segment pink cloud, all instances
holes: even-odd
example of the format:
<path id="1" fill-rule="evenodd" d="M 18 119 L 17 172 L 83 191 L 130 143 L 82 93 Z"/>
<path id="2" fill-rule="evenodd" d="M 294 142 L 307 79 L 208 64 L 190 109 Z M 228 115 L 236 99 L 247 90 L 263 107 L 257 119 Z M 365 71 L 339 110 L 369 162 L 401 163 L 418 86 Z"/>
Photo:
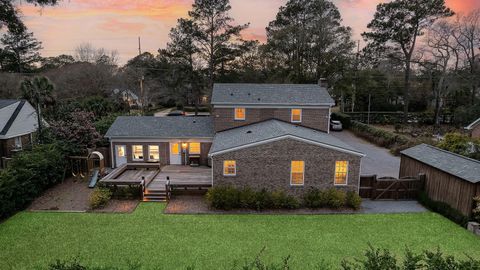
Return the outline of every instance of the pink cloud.
<path id="1" fill-rule="evenodd" d="M 101 29 L 106 31 L 117 32 L 125 31 L 128 32 L 132 32 L 137 33 L 143 31 L 146 27 L 145 23 L 140 23 L 121 21 L 115 18 L 110 18 L 105 21 L 97 26 Z"/>

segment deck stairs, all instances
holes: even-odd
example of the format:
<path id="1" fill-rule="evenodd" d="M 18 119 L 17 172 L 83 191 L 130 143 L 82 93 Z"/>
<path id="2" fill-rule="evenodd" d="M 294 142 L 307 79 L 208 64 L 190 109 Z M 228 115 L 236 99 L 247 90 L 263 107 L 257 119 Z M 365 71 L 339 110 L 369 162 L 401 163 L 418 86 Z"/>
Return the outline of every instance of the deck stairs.
<path id="1" fill-rule="evenodd" d="M 167 191 L 164 189 L 154 189 L 146 188 L 143 193 L 143 201 L 148 202 L 166 202 L 168 199 Z"/>

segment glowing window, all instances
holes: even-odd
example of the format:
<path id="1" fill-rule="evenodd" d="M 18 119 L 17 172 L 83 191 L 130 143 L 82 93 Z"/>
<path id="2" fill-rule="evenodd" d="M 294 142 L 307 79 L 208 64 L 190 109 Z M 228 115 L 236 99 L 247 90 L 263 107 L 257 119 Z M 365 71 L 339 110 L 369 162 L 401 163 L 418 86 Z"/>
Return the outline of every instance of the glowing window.
<path id="1" fill-rule="evenodd" d="M 143 160 L 144 158 L 143 150 L 143 146 L 141 145 L 134 145 L 132 146 L 133 160 Z"/>
<path id="2" fill-rule="evenodd" d="M 236 174 L 236 161 L 232 160 L 225 160 L 223 166 L 224 175 L 227 176 L 235 176 Z"/>
<path id="3" fill-rule="evenodd" d="M 346 161 L 336 161 L 335 166 L 335 173 L 334 184 L 337 185 L 345 185 L 347 184 L 348 166 L 348 162 Z"/>
<path id="4" fill-rule="evenodd" d="M 238 120 L 245 120 L 245 108 L 235 108 L 235 118 L 233 119 Z"/>
<path id="5" fill-rule="evenodd" d="M 291 112 L 291 122 L 298 123 L 302 121 L 302 109 L 292 109 Z"/>
<path id="6" fill-rule="evenodd" d="M 125 152 L 125 146 L 117 146 L 117 156 L 120 157 L 125 157 L 126 153 Z"/>
<path id="7" fill-rule="evenodd" d="M 171 151 L 169 152 L 173 155 L 178 155 L 180 152 L 179 147 L 179 143 L 171 143 L 170 145 Z"/>
<path id="8" fill-rule="evenodd" d="M 159 159 L 159 146 L 157 145 L 150 145 L 149 148 L 149 160 L 152 161 L 158 161 Z"/>
<path id="9" fill-rule="evenodd" d="M 200 143 L 190 143 L 189 146 L 189 154 L 200 154 Z"/>
<path id="10" fill-rule="evenodd" d="M 291 164 L 291 185 L 303 185 L 304 183 L 304 161 L 292 161 Z"/>

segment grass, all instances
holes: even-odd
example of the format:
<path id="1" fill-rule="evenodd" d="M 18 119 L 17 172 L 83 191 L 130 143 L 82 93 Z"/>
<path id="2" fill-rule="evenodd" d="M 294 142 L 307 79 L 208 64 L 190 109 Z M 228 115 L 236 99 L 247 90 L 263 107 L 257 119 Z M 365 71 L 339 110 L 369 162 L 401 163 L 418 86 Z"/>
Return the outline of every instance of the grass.
<path id="1" fill-rule="evenodd" d="M 196 269 L 229 269 L 233 262 L 253 258 L 265 246 L 263 257 L 267 262 L 279 262 L 284 256 L 291 255 L 294 269 L 310 269 L 323 259 L 336 265 L 343 259 L 361 256 L 369 243 L 377 247 L 389 248 L 400 256 L 407 246 L 416 251 L 439 247 L 446 253 L 464 258 L 467 254 L 479 259 L 480 238 L 435 213 L 398 214 L 318 215 L 162 215 L 165 205 L 156 203 L 142 203 L 133 214 L 69 213 L 21 212 L 0 225 L 0 269 L 34 269 L 43 268 L 55 260 L 77 258 L 83 263 L 94 266 L 125 266 L 132 262 L 140 262 L 144 269 L 183 269 L 194 264 Z"/>

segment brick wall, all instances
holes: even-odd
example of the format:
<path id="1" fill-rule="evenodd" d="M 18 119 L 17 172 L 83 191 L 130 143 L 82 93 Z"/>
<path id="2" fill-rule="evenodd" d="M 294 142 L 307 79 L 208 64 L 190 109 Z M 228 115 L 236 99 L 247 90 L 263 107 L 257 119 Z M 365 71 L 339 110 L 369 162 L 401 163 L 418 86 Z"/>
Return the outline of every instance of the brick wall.
<path id="1" fill-rule="evenodd" d="M 340 189 L 358 191 L 360 167 L 360 157 L 342 152 L 325 148 L 291 139 L 285 139 L 279 141 L 247 148 L 214 156 L 212 160 L 213 166 L 213 185 L 232 185 L 238 187 L 249 186 L 256 189 L 266 188 L 270 190 L 283 190 L 290 194 L 296 195 L 300 196 L 311 187 L 323 189 L 334 187 Z M 305 162 L 304 181 L 304 186 L 290 186 L 290 168 L 292 160 L 302 160 Z M 345 160 L 349 162 L 347 186 L 334 186 L 334 182 L 335 161 Z M 223 160 L 236 160 L 237 171 L 235 176 L 223 176 Z"/>
<path id="2" fill-rule="evenodd" d="M 476 127 L 472 129 L 471 134 L 472 138 L 480 138 L 480 125 L 477 125 Z"/>
<path id="3" fill-rule="evenodd" d="M 161 165 L 170 165 L 170 147 L 169 142 L 143 142 L 139 143 L 131 142 L 112 142 L 113 155 L 112 159 L 116 165 L 116 145 L 126 145 L 126 153 L 127 163 L 143 163 L 148 162 L 148 145 L 159 145 L 159 157 L 160 161 L 159 161 Z M 204 165 L 204 166 L 208 165 L 208 153 L 211 147 L 211 143 L 203 143 L 203 142 L 199 144 L 201 148 L 200 159 L 200 165 Z M 144 160 L 140 161 L 133 161 L 132 145 L 143 145 Z M 184 159 L 182 154 L 182 163 L 184 163 Z M 108 166 L 112 166 L 109 163 Z"/>
<path id="4" fill-rule="evenodd" d="M 15 146 L 15 138 L 11 138 L 4 140 L 0 140 L 0 157 L 6 157 L 10 158 L 15 151 L 14 152 Z M 31 136 L 32 135 L 28 134 L 26 135 L 22 135 L 21 138 L 22 144 L 22 148 L 24 148 L 31 144 Z"/>
<path id="5" fill-rule="evenodd" d="M 281 108 L 277 109 L 273 108 L 246 108 L 245 120 L 234 120 L 234 108 L 214 108 L 212 114 L 214 118 L 214 124 L 215 132 L 242 126 L 270 119 L 277 119 L 288 122 L 291 122 L 291 109 L 287 108 Z M 313 109 L 308 109 L 302 108 L 302 123 L 295 123 L 295 124 L 327 132 L 329 123 L 329 108 Z"/>

